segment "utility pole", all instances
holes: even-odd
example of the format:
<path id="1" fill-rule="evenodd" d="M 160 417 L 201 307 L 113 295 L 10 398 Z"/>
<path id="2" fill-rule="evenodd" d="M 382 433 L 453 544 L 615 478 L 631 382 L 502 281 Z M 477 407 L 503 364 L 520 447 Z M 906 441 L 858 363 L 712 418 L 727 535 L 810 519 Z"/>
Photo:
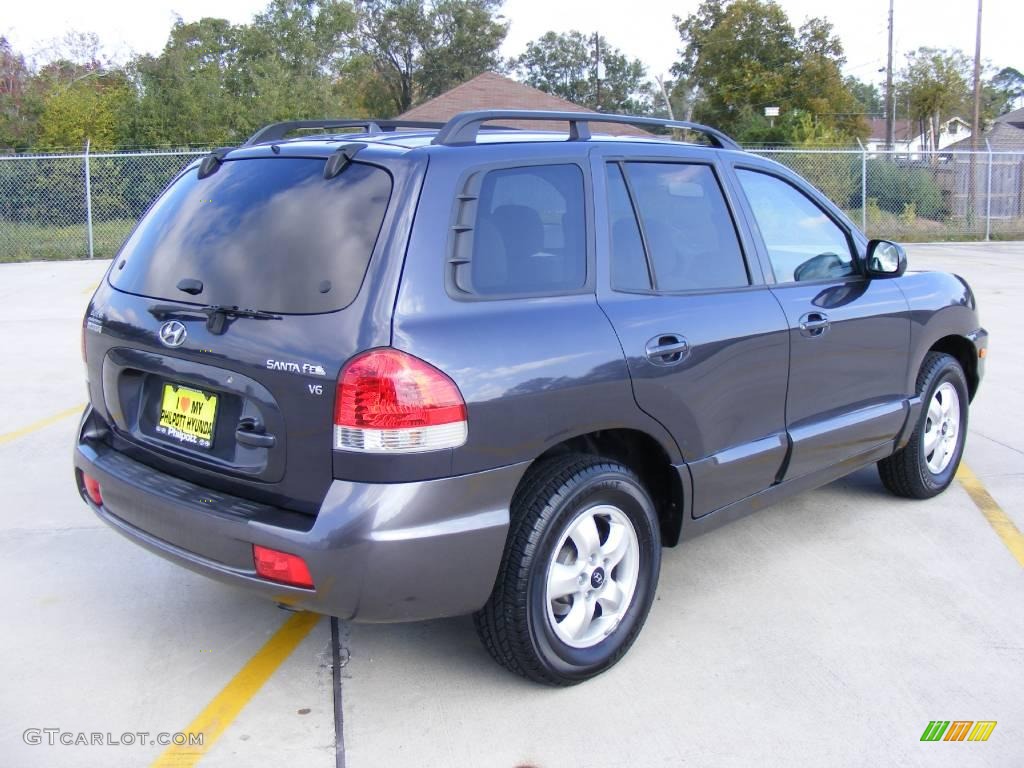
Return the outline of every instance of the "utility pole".
<path id="1" fill-rule="evenodd" d="M 895 104 L 893 90 L 893 6 L 894 0 L 889 0 L 888 31 L 888 53 L 886 75 L 886 145 L 888 149 L 894 148 L 894 110 Z"/>
<path id="2" fill-rule="evenodd" d="M 981 96 L 981 41 L 982 19 L 982 0 L 978 0 L 976 42 L 973 76 L 974 80 L 974 97 L 972 127 L 972 142 L 974 149 L 978 147 L 981 136 L 980 112 Z"/>
<path id="3" fill-rule="evenodd" d="M 969 225 L 973 225 L 976 212 L 977 185 L 976 154 L 979 148 L 981 137 L 980 112 L 981 86 L 980 76 L 981 46 L 982 0 L 978 0 L 976 42 L 973 77 L 974 81 L 974 98 L 972 122 L 971 147 L 972 151 L 969 158 L 967 217 Z"/>
<path id="4" fill-rule="evenodd" d="M 599 32 L 594 32 L 595 48 L 595 69 L 596 91 L 596 111 L 601 111 L 601 82 L 600 37 Z"/>

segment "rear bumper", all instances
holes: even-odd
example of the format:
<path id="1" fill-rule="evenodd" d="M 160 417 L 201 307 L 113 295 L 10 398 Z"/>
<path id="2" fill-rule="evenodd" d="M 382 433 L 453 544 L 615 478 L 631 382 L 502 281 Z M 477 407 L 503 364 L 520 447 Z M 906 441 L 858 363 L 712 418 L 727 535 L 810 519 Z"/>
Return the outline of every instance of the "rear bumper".
<path id="1" fill-rule="evenodd" d="M 519 464 L 468 475 L 411 483 L 371 484 L 334 480 L 315 518 L 206 489 L 133 460 L 89 436 L 87 409 L 79 429 L 74 455 L 76 481 L 83 499 L 101 519 L 126 537 L 157 554 L 201 574 L 254 591 L 270 599 L 298 608 L 365 622 L 414 620 L 466 614 L 483 606 L 491 591 L 506 541 L 511 497 L 528 464 Z M 256 576 L 252 555 L 253 543 L 300 556 L 307 562 L 315 588 L 303 589 L 267 581 Z M 104 504 L 98 507 L 84 494 L 82 471 L 99 480 Z"/>

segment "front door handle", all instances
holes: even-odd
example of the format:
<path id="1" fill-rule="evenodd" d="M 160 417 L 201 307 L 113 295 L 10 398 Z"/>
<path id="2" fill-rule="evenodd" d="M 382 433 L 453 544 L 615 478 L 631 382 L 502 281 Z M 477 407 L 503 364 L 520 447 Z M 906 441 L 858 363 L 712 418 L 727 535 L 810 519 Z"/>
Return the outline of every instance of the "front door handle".
<path id="1" fill-rule="evenodd" d="M 801 334 L 806 337 L 817 337 L 822 335 L 830 328 L 830 321 L 825 313 L 817 311 L 813 311 L 805 314 L 800 319 L 799 326 Z"/>
<path id="2" fill-rule="evenodd" d="M 650 339 L 647 343 L 645 349 L 647 359 L 654 364 L 663 366 L 676 364 L 682 361 L 689 354 L 689 345 L 685 338 L 678 334 L 666 333 Z"/>

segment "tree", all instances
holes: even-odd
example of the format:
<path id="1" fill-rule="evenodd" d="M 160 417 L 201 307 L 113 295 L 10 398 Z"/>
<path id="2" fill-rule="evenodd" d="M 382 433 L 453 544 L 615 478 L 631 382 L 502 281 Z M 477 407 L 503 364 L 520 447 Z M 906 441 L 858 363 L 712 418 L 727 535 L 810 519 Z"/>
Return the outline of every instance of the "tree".
<path id="1" fill-rule="evenodd" d="M 358 21 L 352 44 L 366 59 L 353 64 L 348 73 L 375 73 L 377 86 L 387 92 L 386 111 L 392 114 L 404 112 L 416 102 L 434 97 L 484 71 L 499 66 L 498 49 L 507 34 L 508 25 L 499 14 L 501 0 L 358 0 L 356 7 Z"/>
<path id="2" fill-rule="evenodd" d="M 131 67 L 142 96 L 134 130 L 138 143 L 149 145 L 172 143 L 177 145 L 227 143 L 239 138 L 249 126 L 239 125 L 241 85 L 237 67 L 241 44 L 239 29 L 226 20 L 208 17 L 187 24 L 180 19 L 173 25 L 167 44 L 159 56 L 142 56 L 133 61 Z"/>
<path id="3" fill-rule="evenodd" d="M 908 102 L 911 118 L 928 124 L 932 148 L 937 150 L 942 121 L 962 110 L 969 96 L 968 82 L 971 65 L 966 56 L 958 50 L 945 50 L 923 47 L 907 55 L 907 63 L 901 71 L 896 88 L 899 95 Z"/>
<path id="4" fill-rule="evenodd" d="M 810 114 L 819 134 L 849 137 L 865 134 L 866 126 L 857 114 L 861 110 L 840 72 L 844 59 L 842 45 L 827 21 L 813 17 L 796 30 L 781 7 L 771 0 L 703 0 L 697 11 L 684 19 L 675 17 L 683 48 L 673 72 L 678 78 L 675 92 L 689 94 L 694 118 L 715 125 L 744 139 L 746 130 L 775 140 L 792 141 L 803 111 Z M 779 106 L 780 118 L 773 127 L 762 115 L 766 106 Z"/>
<path id="5" fill-rule="evenodd" d="M 845 82 L 846 87 L 857 102 L 862 112 L 876 116 L 884 116 L 885 112 L 884 98 L 880 90 L 876 85 L 862 81 L 850 75 Z"/>
<path id="6" fill-rule="evenodd" d="M 1020 100 L 1024 99 L 1024 74 L 1012 67 L 1004 67 L 994 74 L 986 85 L 987 89 L 991 92 L 990 99 L 990 108 L 995 116 L 1012 111 Z"/>
<path id="7" fill-rule="evenodd" d="M 534 87 L 593 110 L 634 114 L 646 114 L 652 110 L 653 89 L 646 76 L 646 69 L 639 59 L 629 59 L 619 50 L 611 46 L 603 36 L 585 35 L 578 31 L 559 33 L 549 31 L 541 37 L 528 43 L 523 54 L 509 61 L 510 67 L 521 80 Z M 605 77 L 598 81 L 598 50 Z"/>
<path id="8" fill-rule="evenodd" d="M 26 108 L 31 100 L 28 92 L 30 73 L 23 55 L 13 49 L 6 37 L 0 36 L 0 148 L 11 147 L 18 149 L 26 149 L 32 139 L 33 122 Z"/>
<path id="9" fill-rule="evenodd" d="M 47 94 L 39 121 L 39 128 L 35 143 L 38 148 L 51 151 L 81 148 L 88 139 L 93 149 L 106 150 L 117 148 L 125 140 L 123 116 L 135 105 L 135 94 L 123 72 L 118 70 L 108 71 L 98 68 L 78 76 L 68 84 L 61 83 Z"/>

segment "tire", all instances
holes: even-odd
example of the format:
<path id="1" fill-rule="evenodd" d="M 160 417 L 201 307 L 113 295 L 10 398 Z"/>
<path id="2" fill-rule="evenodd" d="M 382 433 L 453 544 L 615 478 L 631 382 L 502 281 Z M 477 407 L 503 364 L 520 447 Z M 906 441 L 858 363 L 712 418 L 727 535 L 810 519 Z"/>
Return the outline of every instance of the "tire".
<path id="1" fill-rule="evenodd" d="M 512 500 L 510 531 L 494 588 L 486 605 L 473 616 L 477 632 L 491 656 L 508 670 L 534 681 L 560 687 L 578 684 L 610 668 L 628 651 L 641 629 L 652 605 L 660 569 L 661 547 L 658 519 L 652 500 L 635 473 L 618 462 L 582 453 L 554 457 L 531 468 Z M 595 560 L 580 556 L 581 546 L 597 556 Z M 551 595 L 561 594 L 564 588 L 568 593 L 552 601 Z"/>
<path id="2" fill-rule="evenodd" d="M 917 389 L 923 403 L 918 422 L 907 444 L 889 457 L 878 462 L 879 475 L 886 488 L 895 495 L 917 499 L 931 498 L 945 490 L 953 480 L 962 457 L 967 433 L 969 395 L 965 375 L 958 361 L 948 354 L 932 352 L 926 356 L 918 376 Z M 950 440 L 949 431 L 955 428 L 956 432 Z"/>

